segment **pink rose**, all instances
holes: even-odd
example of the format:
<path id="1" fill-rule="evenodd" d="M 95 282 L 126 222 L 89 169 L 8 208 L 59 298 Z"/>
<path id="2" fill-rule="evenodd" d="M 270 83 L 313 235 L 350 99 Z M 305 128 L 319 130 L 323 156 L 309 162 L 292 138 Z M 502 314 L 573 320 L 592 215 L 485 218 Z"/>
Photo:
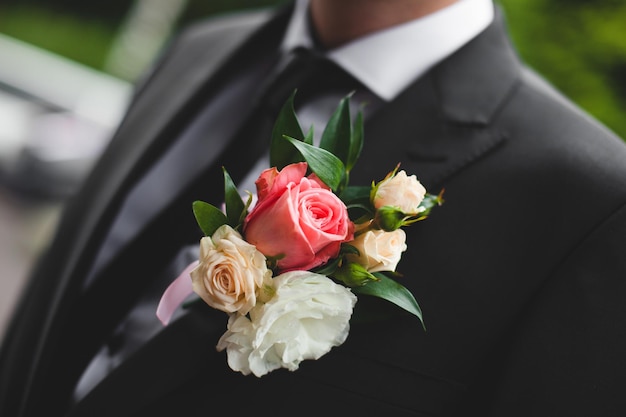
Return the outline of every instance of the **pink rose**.
<path id="1" fill-rule="evenodd" d="M 343 202 L 314 174 L 305 177 L 307 169 L 307 163 L 295 163 L 287 166 L 280 171 L 273 168 L 264 171 L 256 182 L 258 201 L 255 207 L 247 216 L 244 227 L 245 239 L 266 256 L 279 258 L 276 266 L 282 271 L 297 270 L 308 270 L 324 263 L 338 255 L 341 243 L 353 239 L 353 224 L 349 219 L 347 209 Z"/>

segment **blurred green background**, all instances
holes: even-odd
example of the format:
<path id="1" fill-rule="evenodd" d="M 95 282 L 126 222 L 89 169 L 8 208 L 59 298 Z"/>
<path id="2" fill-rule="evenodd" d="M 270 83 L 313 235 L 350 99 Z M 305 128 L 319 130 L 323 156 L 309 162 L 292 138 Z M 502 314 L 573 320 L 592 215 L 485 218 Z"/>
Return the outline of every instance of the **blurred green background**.
<path id="1" fill-rule="evenodd" d="M 0 10 L 0 33 L 34 44 L 91 67 L 130 81 L 134 80 L 172 32 L 182 25 L 215 14 L 242 8 L 259 7 L 282 2 L 277 0 L 154 0 L 132 2 L 119 0 L 98 1 L 68 0 L 3 0 Z M 623 33 L 626 22 L 626 2 L 618 0 L 497 0 L 506 14 L 511 34 L 518 51 L 528 64 L 536 69 L 573 100 L 626 139 L 626 80 L 626 38 Z M 152 37 L 152 44 L 140 51 L 120 53 L 120 45 L 124 36 L 128 38 L 134 36 Z M 137 28 L 138 15 L 143 13 L 145 29 L 140 33 L 128 33 L 132 23 Z"/>

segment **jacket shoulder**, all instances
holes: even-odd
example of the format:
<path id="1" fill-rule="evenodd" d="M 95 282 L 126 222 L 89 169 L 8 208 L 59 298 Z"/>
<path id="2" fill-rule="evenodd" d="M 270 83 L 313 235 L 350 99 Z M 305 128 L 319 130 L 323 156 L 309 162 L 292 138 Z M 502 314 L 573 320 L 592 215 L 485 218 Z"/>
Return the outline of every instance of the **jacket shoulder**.
<path id="1" fill-rule="evenodd" d="M 575 165 L 579 171 L 586 166 L 585 162 L 594 162 L 601 166 L 603 162 L 609 163 L 622 175 L 626 175 L 626 145 L 623 139 L 584 109 L 567 97 L 543 77 L 531 69 L 523 68 L 515 90 L 508 98 L 495 121 L 496 125 L 505 132 L 513 141 L 520 141 L 538 152 L 543 152 L 546 157 L 558 157 L 564 160 L 579 162 Z"/>
<path id="2" fill-rule="evenodd" d="M 213 57 L 220 56 L 234 50 L 257 31 L 273 19 L 279 12 L 275 9 L 263 9 L 235 12 L 212 17 L 195 22 L 182 28 L 173 35 L 135 86 L 135 98 L 157 77 L 175 79 L 183 75 L 187 70 L 195 67 L 199 61 L 205 61 Z"/>
<path id="3" fill-rule="evenodd" d="M 181 29 L 173 39 L 174 43 L 191 47 L 196 46 L 206 47 L 207 43 L 223 41 L 223 36 L 228 36 L 233 33 L 247 32 L 260 27 L 271 19 L 276 14 L 276 10 L 272 8 L 260 9 L 241 11 L 213 16 L 191 24 Z"/>
<path id="4" fill-rule="evenodd" d="M 505 163 L 500 164 L 499 171 L 500 177 L 514 180 L 522 175 L 537 193 L 536 201 L 543 201 L 554 209 L 554 216 L 571 230 L 574 223 L 589 230 L 626 204 L 626 144 L 624 140 L 531 69 L 524 69 L 515 90 L 501 109 L 494 126 L 507 137 L 507 145 L 502 149 Z M 590 204 L 581 204 L 582 197 Z"/>

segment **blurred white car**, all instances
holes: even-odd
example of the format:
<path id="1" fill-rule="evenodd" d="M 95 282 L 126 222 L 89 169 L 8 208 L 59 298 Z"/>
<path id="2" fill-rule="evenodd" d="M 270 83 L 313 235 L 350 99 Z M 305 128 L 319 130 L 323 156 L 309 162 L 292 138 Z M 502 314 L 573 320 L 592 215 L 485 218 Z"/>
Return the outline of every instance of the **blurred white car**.
<path id="1" fill-rule="evenodd" d="M 34 196 L 63 198 L 71 194 L 80 183 L 109 140 L 125 110 L 133 87 L 129 83 L 33 46 L 0 34 L 0 177 L 10 187 Z"/>

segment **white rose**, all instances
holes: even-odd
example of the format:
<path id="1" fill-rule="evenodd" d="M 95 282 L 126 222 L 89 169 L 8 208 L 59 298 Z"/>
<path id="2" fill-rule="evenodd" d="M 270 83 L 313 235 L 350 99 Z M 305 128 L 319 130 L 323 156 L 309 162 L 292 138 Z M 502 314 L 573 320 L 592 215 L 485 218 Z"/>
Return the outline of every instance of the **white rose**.
<path id="1" fill-rule="evenodd" d="M 382 230 L 370 230 L 360 234 L 352 241 L 348 243 L 359 250 L 360 255 L 351 254 L 347 255 L 348 259 L 364 266 L 369 272 L 386 271 L 395 271 L 397 265 L 401 258 L 402 253 L 407 249 L 405 232 L 401 229 L 397 229 L 391 232 L 386 232 Z"/>
<path id="2" fill-rule="evenodd" d="M 266 304 L 259 304 L 250 311 L 250 317 L 231 315 L 228 324 L 228 330 L 218 341 L 217 350 L 227 350 L 229 367 L 246 375 L 252 373 L 258 377 L 281 367 L 292 371 L 297 370 L 301 361 L 308 359 L 317 359 L 329 352 L 332 347 L 340 345 L 346 340 L 349 330 L 349 322 L 357 297 L 347 288 L 334 282 L 325 276 L 306 271 L 291 271 L 274 278 L 275 294 Z"/>
<path id="3" fill-rule="evenodd" d="M 408 176 L 403 169 L 391 177 L 384 180 L 379 183 L 373 201 L 375 208 L 379 208 L 385 206 L 391 206 L 397 208 L 406 214 L 416 215 L 418 207 L 424 198 L 426 191 L 422 184 L 418 181 L 415 175 Z"/>
<path id="4" fill-rule="evenodd" d="M 193 289 L 204 301 L 212 307 L 228 313 L 237 312 L 245 316 L 256 304 L 258 292 L 265 282 L 271 278 L 271 271 L 267 269 L 265 256 L 252 245 L 244 241 L 239 233 L 227 225 L 223 225 L 210 237 L 201 238 L 199 265 L 191 273 Z"/>

